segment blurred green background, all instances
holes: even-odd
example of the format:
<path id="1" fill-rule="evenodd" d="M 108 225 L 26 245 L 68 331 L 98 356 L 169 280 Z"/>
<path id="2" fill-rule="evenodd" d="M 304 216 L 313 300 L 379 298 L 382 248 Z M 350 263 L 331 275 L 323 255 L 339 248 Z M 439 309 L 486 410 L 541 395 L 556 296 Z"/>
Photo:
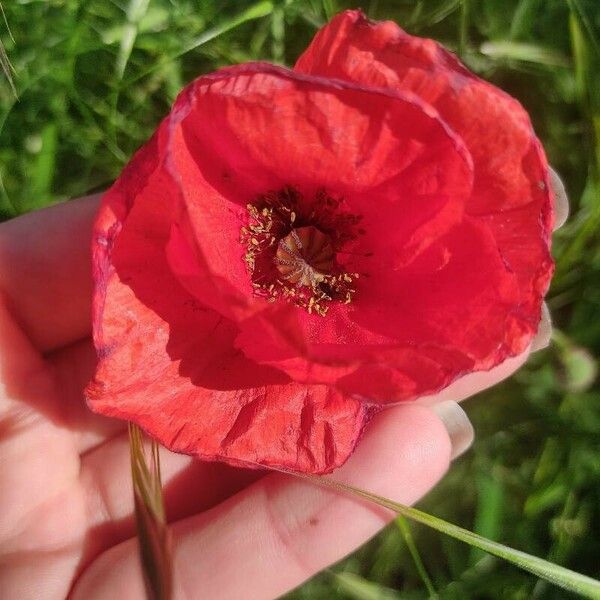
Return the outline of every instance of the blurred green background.
<path id="1" fill-rule="evenodd" d="M 494 539 L 596 577 L 600 576 L 600 453 L 600 392 L 594 377 L 600 348 L 600 6 L 599 0 L 364 0 L 361 7 L 373 18 L 395 20 L 411 33 L 435 38 L 458 53 L 472 69 L 517 97 L 528 109 L 553 165 L 563 175 L 571 200 L 571 219 L 555 237 L 556 275 L 548 298 L 556 329 L 551 347 L 534 355 L 525 368 L 508 381 L 469 401 L 466 407 L 478 433 L 476 443 L 420 506 L 428 511 Z M 338 0 L 221 1 L 208 0 L 5 0 L 5 23 L 0 19 L 0 38 L 12 65 L 18 101 L 6 79 L 0 82 L 0 217 L 5 218 L 107 186 L 164 116 L 179 89 L 196 76 L 228 64 L 260 58 L 291 65 L 319 27 L 336 11 L 358 5 Z M 565 598 L 570 596 L 510 566 L 429 530 L 396 522 L 357 553 L 289 595 L 289 599 L 489 599 Z"/>

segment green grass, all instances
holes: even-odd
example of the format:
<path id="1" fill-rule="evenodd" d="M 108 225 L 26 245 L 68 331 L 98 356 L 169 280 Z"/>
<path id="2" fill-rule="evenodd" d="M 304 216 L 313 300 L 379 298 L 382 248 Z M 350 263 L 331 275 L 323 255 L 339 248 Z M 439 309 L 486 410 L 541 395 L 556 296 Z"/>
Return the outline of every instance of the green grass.
<path id="1" fill-rule="evenodd" d="M 468 402 L 467 409 L 477 429 L 477 442 L 421 505 L 424 510 L 504 543 L 592 576 L 600 575 L 600 541 L 594 533 L 600 522 L 600 463 L 597 450 L 600 431 L 600 391 L 591 374 L 600 354 L 600 29 L 600 2 L 589 0 L 364 0 L 361 7 L 373 17 L 394 19 L 412 33 L 434 37 L 459 52 L 470 67 L 517 97 L 527 107 L 552 163 L 565 178 L 573 206 L 569 224 L 555 236 L 556 276 L 548 298 L 557 328 L 553 345 L 535 356 L 514 378 Z M 165 114 L 179 89 L 194 77 L 223 65 L 259 58 L 290 65 L 327 17 L 353 4 L 339 0 L 232 1 L 204 0 L 13 0 L 3 5 L 14 41 L 0 18 L 0 36 L 13 67 L 18 102 L 6 80 L 0 83 L 0 214 L 3 219 L 108 185 Z M 289 600 L 310 599 L 426 598 L 463 599 L 563 599 L 568 595 L 517 569 L 425 528 L 404 524 L 390 527 L 354 555 L 289 595 Z M 0 67 L 9 68 L 0 52 Z"/>

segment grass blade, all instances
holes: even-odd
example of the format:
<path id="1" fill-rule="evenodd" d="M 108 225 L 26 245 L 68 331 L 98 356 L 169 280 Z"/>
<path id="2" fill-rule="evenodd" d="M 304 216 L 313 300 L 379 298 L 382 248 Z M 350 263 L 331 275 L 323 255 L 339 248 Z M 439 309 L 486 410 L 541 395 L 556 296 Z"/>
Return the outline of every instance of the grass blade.
<path id="1" fill-rule="evenodd" d="M 590 40 L 593 46 L 596 53 L 600 54 L 600 44 L 599 44 L 594 31 L 594 27 L 591 22 L 586 12 L 582 7 L 579 0 L 568 0 L 569 7 L 571 8 L 572 12 L 577 14 L 584 26 L 587 31 Z"/>
<path id="2" fill-rule="evenodd" d="M 31 197 L 36 206 L 43 206 L 51 197 L 53 183 L 56 170 L 56 157 L 59 145 L 59 132 L 56 123 L 50 121 L 43 129 L 40 136 L 41 142 L 41 148 L 35 160 L 30 182 Z"/>
<path id="3" fill-rule="evenodd" d="M 281 64 L 284 64 L 285 60 L 285 14 L 283 6 L 277 4 L 273 9 L 271 16 L 271 26 L 272 48 L 271 54 L 273 62 Z"/>
<path id="4" fill-rule="evenodd" d="M 0 40 L 0 67 L 4 73 L 13 94 L 17 99 L 17 92 L 13 81 L 12 74 L 14 70 L 11 64 L 2 42 Z M 8 23 L 2 4 L 0 2 L 0 13 L 5 24 L 7 30 L 12 41 L 14 42 L 14 39 L 10 30 Z"/>
<path id="5" fill-rule="evenodd" d="M 347 572 L 345 573 L 338 573 L 334 574 L 340 590 L 355 600 L 402 600 L 396 591 L 390 589 L 366 580 L 358 575 Z"/>
<path id="6" fill-rule="evenodd" d="M 510 41 L 488 41 L 481 44 L 480 49 L 481 54 L 497 60 L 513 60 L 527 63 L 531 63 L 551 67 L 569 67 L 571 64 L 568 58 L 560 52 L 533 44 L 521 43 Z"/>
<path id="7" fill-rule="evenodd" d="M 324 9 L 327 20 L 330 20 L 338 11 L 336 0 L 323 0 L 322 4 Z"/>
<path id="8" fill-rule="evenodd" d="M 478 504 L 473 528 L 475 532 L 483 537 L 495 539 L 499 536 L 503 520 L 504 498 L 504 488 L 501 480 L 497 477 L 481 473 L 476 477 L 475 481 L 478 492 Z M 484 553 L 478 548 L 472 547 L 469 562 L 470 566 L 474 566 L 483 557 Z"/>
<path id="9" fill-rule="evenodd" d="M 249 21 L 256 20 L 268 16 L 272 13 L 274 7 L 272 2 L 268 0 L 261 0 L 241 12 L 233 17 L 227 19 L 207 30 L 190 43 L 177 52 L 165 58 L 133 78 L 127 81 L 128 86 L 132 84 L 153 72 L 161 68 L 180 57 L 188 53 Z"/>
<path id="10" fill-rule="evenodd" d="M 406 545 L 410 553 L 420 578 L 427 590 L 430 600 L 435 600 L 439 598 L 419 553 L 410 529 L 410 526 L 406 519 L 401 514 L 396 518 L 395 522 L 400 531 Z"/>
<path id="11" fill-rule="evenodd" d="M 523 569 L 564 589 L 594 600 L 600 600 L 600 582 L 591 578 L 547 561 L 493 541 L 419 510 L 349 485 L 336 482 L 319 476 L 299 475 L 299 477 L 323 486 L 364 499 L 431 528 L 509 562 Z"/>
<path id="12" fill-rule="evenodd" d="M 470 17 L 469 12 L 469 0 L 461 0 L 461 9 L 459 25 L 459 41 L 458 52 L 459 56 L 464 57 L 467 50 L 469 39 L 469 21 Z"/>
<path id="13" fill-rule="evenodd" d="M 127 19 L 121 39 L 115 67 L 115 72 L 119 81 L 121 80 L 124 74 L 138 34 L 139 23 L 146 13 L 149 6 L 149 0 L 131 0 L 127 9 L 126 14 Z"/>
<path id="14" fill-rule="evenodd" d="M 536 16 L 540 9 L 541 0 L 522 0 L 515 9 L 510 28 L 510 34 L 509 38 L 513 40 L 517 39 L 529 31 L 536 20 Z"/>
<path id="15" fill-rule="evenodd" d="M 159 446 L 155 441 L 151 440 L 150 456 L 146 457 L 146 450 L 144 446 L 144 434 L 136 425 L 129 423 L 129 434 L 132 476 L 140 554 L 148 598 L 152 600 L 170 600 L 172 596 L 172 566 L 170 538 L 166 522 L 162 493 L 159 453 Z M 146 463 L 149 457 L 150 466 Z"/>
<path id="16" fill-rule="evenodd" d="M 235 16 L 206 31 L 190 44 L 180 53 L 178 53 L 176 57 L 195 49 L 202 45 L 247 22 L 253 20 L 268 16 L 272 13 L 274 7 L 272 1 L 261 1 L 254 4 Z"/>

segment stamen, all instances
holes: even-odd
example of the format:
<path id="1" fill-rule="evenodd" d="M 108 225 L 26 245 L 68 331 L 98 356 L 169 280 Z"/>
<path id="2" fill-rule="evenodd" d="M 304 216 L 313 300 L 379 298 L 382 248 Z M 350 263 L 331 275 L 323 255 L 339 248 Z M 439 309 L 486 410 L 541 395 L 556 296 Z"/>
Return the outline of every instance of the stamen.
<path id="1" fill-rule="evenodd" d="M 252 281 L 255 294 L 264 297 L 272 302 L 279 298 L 290 301 L 312 313 L 325 316 L 332 302 L 350 303 L 356 291 L 353 284 L 358 277 L 357 273 L 344 272 L 337 264 L 336 255 L 347 241 L 354 238 L 361 232 L 355 228 L 360 218 L 340 209 L 341 200 L 334 199 L 322 192 L 317 193 L 312 205 L 307 205 L 297 191 L 292 188 L 286 188 L 278 192 L 271 192 L 258 198 L 255 204 L 248 204 L 249 224 L 241 228 L 241 240 L 246 246 L 245 262 Z"/>

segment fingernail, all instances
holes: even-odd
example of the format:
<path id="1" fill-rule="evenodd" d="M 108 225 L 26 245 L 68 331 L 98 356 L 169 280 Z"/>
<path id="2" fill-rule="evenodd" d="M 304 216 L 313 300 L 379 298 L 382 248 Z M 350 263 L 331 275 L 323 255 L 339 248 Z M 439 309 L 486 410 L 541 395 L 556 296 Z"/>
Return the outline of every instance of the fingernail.
<path id="1" fill-rule="evenodd" d="M 555 217 L 554 230 L 558 229 L 563 226 L 567 219 L 569 214 L 569 202 L 565 187 L 559 175 L 554 169 L 549 167 L 551 184 L 554 192 L 554 211 Z"/>
<path id="2" fill-rule="evenodd" d="M 542 306 L 542 310 L 541 317 L 536 336 L 533 339 L 531 345 L 531 352 L 535 352 L 543 349 L 549 346 L 552 333 L 552 325 L 550 311 L 545 301 Z"/>
<path id="3" fill-rule="evenodd" d="M 474 429 L 465 411 L 454 401 L 444 401 L 431 407 L 442 421 L 448 432 L 451 443 L 451 454 L 450 459 L 453 460 L 463 454 L 472 445 L 474 438 Z"/>

